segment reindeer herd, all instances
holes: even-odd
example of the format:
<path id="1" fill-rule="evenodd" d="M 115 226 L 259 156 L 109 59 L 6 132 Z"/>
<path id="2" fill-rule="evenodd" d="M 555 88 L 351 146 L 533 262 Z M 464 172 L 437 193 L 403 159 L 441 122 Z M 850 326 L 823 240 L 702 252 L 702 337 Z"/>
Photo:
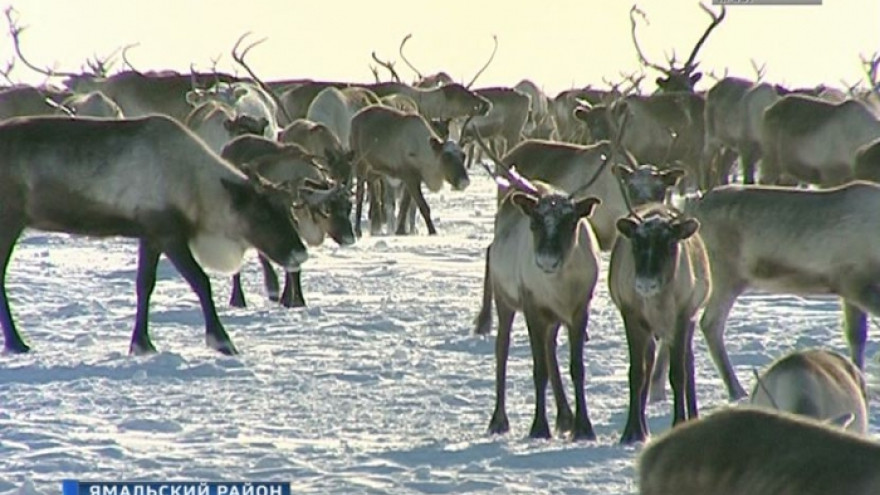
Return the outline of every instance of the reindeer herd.
<path id="1" fill-rule="evenodd" d="M 465 190 L 473 162 L 485 168 L 499 183 L 493 240 L 486 250 L 483 294 L 474 333 L 488 335 L 496 312 L 496 401 L 488 431 L 498 434 L 510 430 L 505 404 L 507 360 L 514 314 L 524 313 L 532 355 L 536 406 L 530 437 L 550 438 L 545 399 L 549 380 L 557 411 L 555 428 L 577 439 L 595 439 L 585 396 L 584 354 L 592 299 L 601 273 L 600 252 L 611 253 L 606 283 L 624 324 L 629 352 L 629 409 L 621 443 L 647 441 L 646 403 L 663 397 L 666 375 L 672 387 L 674 429 L 648 444 L 639 461 L 641 493 L 835 493 L 880 494 L 880 445 L 867 439 L 867 389 L 863 375 L 868 314 L 880 316 L 880 215 L 880 168 L 880 56 L 863 59 L 870 89 L 788 88 L 767 82 L 726 76 L 699 92 L 698 51 L 726 17 L 700 4 L 711 20 L 682 65 L 672 58 L 666 66 L 648 61 L 637 42 L 638 8 L 630 10 L 633 42 L 642 67 L 659 72 L 656 93 L 640 93 L 643 76 L 631 75 L 607 89 L 577 87 L 550 98 L 531 80 L 509 87 L 471 88 L 497 51 L 467 85 L 457 84 L 445 72 L 423 76 L 403 54 L 409 35 L 399 45 L 400 58 L 419 76 L 414 85 L 402 82 L 392 63 L 372 54 L 392 80 L 361 83 L 301 79 L 263 82 L 245 62 L 244 35 L 231 52 L 249 78 L 220 73 L 141 72 L 133 68 L 107 75 L 103 61 L 80 73 L 43 70 L 24 56 L 14 11 L 5 11 L 18 60 L 62 85 L 9 85 L 0 92 L 0 314 L 6 352 L 30 350 L 13 323 L 5 288 L 5 272 L 17 240 L 26 228 L 102 237 L 138 238 L 137 308 L 130 352 L 155 352 L 148 330 L 148 309 L 161 253 L 170 260 L 199 297 L 209 346 L 229 355 L 238 352 L 218 317 L 205 267 L 233 276 L 231 306 L 247 305 L 238 275 L 246 249 L 258 250 L 268 297 L 290 307 L 306 305 L 300 275 L 310 247 L 328 238 L 347 246 L 362 236 L 363 201 L 368 200 L 370 235 L 413 233 L 416 207 L 430 234 L 438 233 L 422 188 Z M 825 350 L 801 351 L 781 358 L 759 377 L 751 402 L 766 409 L 732 408 L 698 419 L 692 340 L 698 323 L 732 401 L 746 397 L 724 345 L 725 322 L 737 298 L 748 289 L 804 295 L 837 295 L 841 300 L 850 360 Z M 575 409 L 569 407 L 556 355 L 559 326 L 567 328 Z M 282 289 L 272 263 L 286 271 Z M 744 185 L 728 184 L 738 174 Z"/>

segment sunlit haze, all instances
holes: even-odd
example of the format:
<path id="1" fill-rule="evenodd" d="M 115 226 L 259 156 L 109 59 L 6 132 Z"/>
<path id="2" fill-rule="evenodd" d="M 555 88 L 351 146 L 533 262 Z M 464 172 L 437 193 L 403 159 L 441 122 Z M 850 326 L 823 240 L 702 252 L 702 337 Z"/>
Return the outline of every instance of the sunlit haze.
<path id="1" fill-rule="evenodd" d="M 398 45 L 406 34 L 413 33 L 405 54 L 423 74 L 444 70 L 460 81 L 467 83 L 492 52 L 492 34 L 500 40 L 497 56 L 475 86 L 512 85 L 524 78 L 532 79 L 552 95 L 563 89 L 590 84 L 604 87 L 603 77 L 619 81 L 621 72 L 635 72 L 640 68 L 630 36 L 629 10 L 633 2 L 604 0 L 549 0 L 540 2 L 468 0 L 420 1 L 407 0 L 339 1 L 255 0 L 249 2 L 178 0 L 121 1 L 117 0 L 29 0 L 12 2 L 20 24 L 28 28 L 22 33 L 22 48 L 31 62 L 63 71 L 78 71 L 88 58 L 107 56 L 119 47 L 139 42 L 128 54 L 129 61 L 140 71 L 167 69 L 187 71 L 192 63 L 197 70 L 208 70 L 218 56 L 218 69 L 242 73 L 228 55 L 238 36 L 250 30 L 255 40 L 265 37 L 267 41 L 253 50 L 247 60 L 263 79 L 304 78 L 372 82 L 370 53 L 392 60 L 404 81 L 413 81 L 416 75 L 399 60 Z M 751 60 L 766 65 L 766 79 L 791 85 L 850 84 L 865 80 L 859 57 L 880 51 L 880 3 L 876 0 L 826 0 L 822 6 L 731 6 L 723 24 L 712 34 L 699 55 L 702 70 L 752 77 Z M 647 14 L 650 25 L 640 21 L 638 36 L 648 58 L 661 64 L 674 49 L 679 60 L 684 59 L 709 22 L 695 0 L 639 0 L 638 5 Z M 10 75 L 18 82 L 41 83 L 44 79 L 18 62 Z M 4 61 L 15 57 L 9 34 L 0 37 Z M 647 81 L 653 81 L 657 74 L 649 71 Z M 708 76 L 700 87 L 712 84 Z"/>

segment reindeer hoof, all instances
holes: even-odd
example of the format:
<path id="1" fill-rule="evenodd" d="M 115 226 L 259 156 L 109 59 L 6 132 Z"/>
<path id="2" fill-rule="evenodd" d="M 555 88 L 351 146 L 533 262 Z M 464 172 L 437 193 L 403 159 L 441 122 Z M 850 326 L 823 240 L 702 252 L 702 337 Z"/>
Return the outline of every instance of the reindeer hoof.
<path id="1" fill-rule="evenodd" d="M 499 415 L 495 414 L 492 418 L 489 425 L 488 430 L 490 434 L 503 434 L 509 432 L 509 424 L 508 419 L 506 415 Z"/>
<path id="2" fill-rule="evenodd" d="M 550 430 L 546 420 L 542 421 L 538 421 L 536 420 L 533 424 L 530 430 L 529 437 L 533 439 L 548 439 L 552 438 Z"/>
<path id="3" fill-rule="evenodd" d="M 146 355 L 155 354 L 157 351 L 155 347 L 151 341 L 139 342 L 134 342 L 134 341 L 130 344 L 129 354 L 135 356 L 141 356 Z"/>
<path id="4" fill-rule="evenodd" d="M 559 432 L 566 432 L 573 431 L 575 424 L 574 418 L 570 410 L 563 410 L 557 414 L 556 425 L 556 430 Z"/>
<path id="5" fill-rule="evenodd" d="M 644 443 L 647 437 L 647 435 L 643 432 L 631 432 L 625 431 L 620 440 L 620 444 L 625 445 L 631 445 L 637 443 Z"/>
<path id="6" fill-rule="evenodd" d="M 225 335 L 219 337 L 209 334 L 206 337 L 206 343 L 208 347 L 216 350 L 222 354 L 229 356 L 238 354 L 239 353 L 229 337 Z"/>
<path id="7" fill-rule="evenodd" d="M 31 348 L 21 340 L 10 342 L 11 343 L 6 343 L 4 347 L 4 352 L 12 354 L 22 354 L 30 352 Z"/>
<path id="8" fill-rule="evenodd" d="M 572 431 L 572 439 L 575 441 L 593 441 L 597 438 L 591 424 L 587 423 L 586 425 L 579 425 L 575 427 Z"/>
<path id="9" fill-rule="evenodd" d="M 237 298 L 232 298 L 229 303 L 231 307 L 241 308 L 245 308 L 246 307 L 246 303 L 244 299 L 242 297 L 241 299 Z"/>

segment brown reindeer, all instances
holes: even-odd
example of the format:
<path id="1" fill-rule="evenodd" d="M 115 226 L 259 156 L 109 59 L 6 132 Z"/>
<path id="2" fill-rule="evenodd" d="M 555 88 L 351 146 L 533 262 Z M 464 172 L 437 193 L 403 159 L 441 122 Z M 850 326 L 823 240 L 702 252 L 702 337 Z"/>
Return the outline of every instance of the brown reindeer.
<path id="1" fill-rule="evenodd" d="M 692 341 L 697 313 L 705 304 L 711 291 L 710 268 L 706 248 L 697 232 L 701 223 L 663 204 L 650 203 L 635 208 L 630 216 L 618 220 L 617 227 L 621 235 L 616 241 L 609 263 L 609 292 L 612 300 L 619 310 L 625 326 L 630 361 L 629 376 L 630 399 L 627 420 L 620 443 L 643 442 L 648 434 L 645 412 L 649 382 L 655 357 L 655 338 L 669 347 L 671 357 L 670 380 L 674 393 L 674 425 L 697 417 L 697 405 Z"/>
<path id="2" fill-rule="evenodd" d="M 809 419 L 789 414 L 749 408 L 727 408 L 701 419 L 689 422 L 648 443 L 638 459 L 640 495 L 830 495 L 834 494 L 869 495 L 880 493 L 880 444 Z"/>
<path id="3" fill-rule="evenodd" d="M 140 239 L 137 280 L 137 310 L 131 344 L 131 353 L 155 352 L 148 331 L 148 311 L 160 254 L 165 254 L 198 295 L 205 321 L 207 345 L 231 355 L 237 352 L 216 313 L 209 280 L 201 266 L 225 272 L 237 271 L 245 251 L 251 246 L 292 271 L 308 258 L 290 215 L 288 196 L 253 174 L 250 179 L 210 150 L 183 125 L 167 117 L 157 116 L 121 120 L 56 117 L 13 118 L 0 124 L 0 208 L 0 302 L 0 315 L 6 351 L 24 352 L 29 349 L 14 326 L 5 289 L 5 272 L 16 241 L 25 228 L 101 237 L 118 236 Z"/>
<path id="4" fill-rule="evenodd" d="M 464 190 L 470 182 L 464 166 L 464 154 L 455 141 L 441 141 L 422 116 L 402 112 L 383 106 L 371 106 L 359 111 L 352 120 L 351 147 L 357 167 L 355 233 L 360 236 L 360 221 L 365 182 L 374 172 L 403 182 L 408 193 L 402 200 L 398 217 L 398 232 L 402 232 L 410 202 L 414 199 L 431 235 L 436 234 L 436 229 L 430 216 L 430 210 L 420 188 L 423 182 L 430 191 L 439 191 L 446 181 L 456 190 Z"/>

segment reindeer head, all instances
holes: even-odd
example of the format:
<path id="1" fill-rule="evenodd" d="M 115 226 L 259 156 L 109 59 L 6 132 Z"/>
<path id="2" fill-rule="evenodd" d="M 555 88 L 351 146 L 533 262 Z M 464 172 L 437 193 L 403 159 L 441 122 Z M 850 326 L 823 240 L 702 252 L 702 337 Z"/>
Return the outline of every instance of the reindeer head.
<path id="1" fill-rule="evenodd" d="M 659 77 L 655 80 L 659 92 L 665 92 L 682 91 L 693 92 L 696 84 L 702 77 L 702 73 L 696 71 L 698 64 L 696 58 L 699 51 L 712 31 L 722 22 L 726 14 L 726 10 L 723 5 L 721 11 L 718 16 L 704 5 L 700 4 L 701 9 L 711 17 L 712 21 L 694 46 L 688 58 L 682 66 L 677 66 L 675 54 L 668 61 L 668 68 L 649 62 L 641 50 L 636 37 L 636 25 L 635 14 L 640 14 L 644 19 L 648 18 L 635 4 L 630 11 L 631 29 L 631 34 L 639 59 L 643 66 L 650 67 L 664 74 L 664 77 Z"/>
<path id="2" fill-rule="evenodd" d="M 291 208 L 292 197 L 288 191 L 266 180 L 249 167 L 241 168 L 247 176 L 247 181 L 237 181 L 221 178 L 221 183 L 229 196 L 233 213 L 241 219 L 240 223 L 244 230 L 244 236 L 248 242 L 270 259 L 290 270 L 296 270 L 308 257 L 306 248 L 296 230 Z"/>
<path id="3" fill-rule="evenodd" d="M 557 193 L 549 193 L 536 195 L 517 190 L 511 193 L 509 200 L 529 219 L 535 250 L 535 260 L 538 267 L 545 272 L 551 273 L 560 268 L 574 244 L 577 233 L 577 227 L 581 219 L 589 217 L 600 202 L 599 198 L 591 197 L 577 199 Z"/>
<path id="4" fill-rule="evenodd" d="M 329 180 L 318 181 L 306 178 L 298 189 L 300 198 L 312 220 L 336 242 L 340 245 L 352 245 L 356 240 L 350 218 L 352 205 L 350 188 Z M 303 223 L 301 218 L 299 224 Z"/>
<path id="5" fill-rule="evenodd" d="M 433 136 L 428 139 L 432 150 L 440 161 L 445 180 L 456 190 L 463 190 L 467 188 L 470 183 L 465 165 L 465 155 L 460 145 L 456 141 L 450 140 L 443 141 Z"/>
<path id="6" fill-rule="evenodd" d="M 676 168 L 661 170 L 652 165 L 637 165 L 633 167 L 622 165 L 614 165 L 613 170 L 616 176 L 624 186 L 633 205 L 640 205 L 655 202 L 663 202 L 671 188 L 673 188 L 686 173 L 684 170 Z"/>
<path id="7" fill-rule="evenodd" d="M 647 298 L 656 296 L 666 288 L 673 279 L 678 268 L 679 250 L 679 243 L 695 234 L 700 226 L 696 219 L 671 214 L 669 209 L 656 208 L 643 217 L 636 214 L 618 220 L 616 226 L 619 233 L 629 240 L 635 267 L 635 289 L 638 294 Z"/>

